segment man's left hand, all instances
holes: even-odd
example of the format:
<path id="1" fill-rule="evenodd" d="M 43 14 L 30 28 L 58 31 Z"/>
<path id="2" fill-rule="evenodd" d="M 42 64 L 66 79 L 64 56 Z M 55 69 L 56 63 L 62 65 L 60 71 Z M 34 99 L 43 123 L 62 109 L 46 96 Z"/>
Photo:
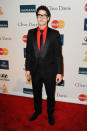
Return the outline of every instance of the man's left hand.
<path id="1" fill-rule="evenodd" d="M 62 74 L 57 74 L 56 77 L 56 82 L 59 83 L 63 80 L 63 78 Z"/>

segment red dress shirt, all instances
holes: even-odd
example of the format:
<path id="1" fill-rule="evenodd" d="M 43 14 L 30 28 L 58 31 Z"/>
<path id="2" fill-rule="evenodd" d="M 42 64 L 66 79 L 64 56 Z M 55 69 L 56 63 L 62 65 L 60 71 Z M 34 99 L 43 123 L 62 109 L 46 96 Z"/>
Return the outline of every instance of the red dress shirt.
<path id="1" fill-rule="evenodd" d="M 38 27 L 37 32 L 37 41 L 39 52 L 40 50 L 40 38 L 41 32 L 39 31 L 43 29 L 41 29 Z M 43 46 L 45 45 L 46 38 L 47 32 L 47 27 L 48 29 L 47 25 L 43 30 Z"/>

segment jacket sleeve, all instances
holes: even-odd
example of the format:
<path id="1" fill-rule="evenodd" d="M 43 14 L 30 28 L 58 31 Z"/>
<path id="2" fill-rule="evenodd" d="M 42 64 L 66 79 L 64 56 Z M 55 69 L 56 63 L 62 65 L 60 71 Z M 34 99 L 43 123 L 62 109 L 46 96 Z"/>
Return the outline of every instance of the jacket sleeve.
<path id="1" fill-rule="evenodd" d="M 26 48 L 26 52 L 25 65 L 25 70 L 27 71 L 30 70 L 28 71 L 32 70 L 30 68 L 31 56 L 31 40 L 30 31 L 28 31 L 27 38 Z"/>
<path id="2" fill-rule="evenodd" d="M 57 74 L 63 74 L 63 61 L 62 50 L 62 46 L 61 39 L 59 31 L 57 31 L 56 38 L 56 45 L 55 52 L 56 56 L 57 70 Z"/>

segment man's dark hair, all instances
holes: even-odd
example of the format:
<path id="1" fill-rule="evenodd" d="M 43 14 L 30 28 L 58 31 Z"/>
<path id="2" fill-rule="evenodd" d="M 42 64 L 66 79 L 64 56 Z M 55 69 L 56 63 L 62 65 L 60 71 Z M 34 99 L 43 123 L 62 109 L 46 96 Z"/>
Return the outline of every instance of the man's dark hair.
<path id="1" fill-rule="evenodd" d="M 38 7 L 36 13 L 36 17 L 38 14 L 39 10 L 45 10 L 49 18 L 51 17 L 51 14 L 49 10 L 46 6 L 43 5 Z"/>

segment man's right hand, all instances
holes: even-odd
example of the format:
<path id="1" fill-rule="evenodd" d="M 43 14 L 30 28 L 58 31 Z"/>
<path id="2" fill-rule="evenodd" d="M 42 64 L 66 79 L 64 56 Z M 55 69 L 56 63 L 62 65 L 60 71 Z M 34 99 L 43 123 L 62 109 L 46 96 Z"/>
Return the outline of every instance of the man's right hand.
<path id="1" fill-rule="evenodd" d="M 25 76 L 27 81 L 30 81 L 30 71 L 25 71 Z"/>

